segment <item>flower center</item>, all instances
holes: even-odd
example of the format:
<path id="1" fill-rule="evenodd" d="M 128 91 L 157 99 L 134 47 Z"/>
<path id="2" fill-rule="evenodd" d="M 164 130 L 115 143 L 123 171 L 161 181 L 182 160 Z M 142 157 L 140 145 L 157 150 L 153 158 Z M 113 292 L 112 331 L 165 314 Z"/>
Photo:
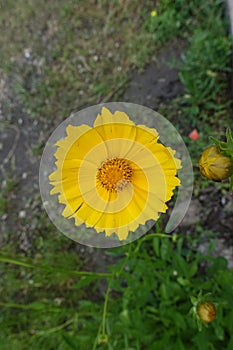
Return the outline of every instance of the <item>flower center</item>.
<path id="1" fill-rule="evenodd" d="M 126 159 L 120 158 L 114 158 L 108 160 L 102 164 L 100 168 L 99 168 L 96 176 L 97 182 L 99 182 L 103 188 L 104 187 L 107 190 L 113 192 L 117 192 L 123 190 L 128 184 L 128 183 L 132 181 L 132 176 L 133 172 L 132 168 L 130 164 Z"/>

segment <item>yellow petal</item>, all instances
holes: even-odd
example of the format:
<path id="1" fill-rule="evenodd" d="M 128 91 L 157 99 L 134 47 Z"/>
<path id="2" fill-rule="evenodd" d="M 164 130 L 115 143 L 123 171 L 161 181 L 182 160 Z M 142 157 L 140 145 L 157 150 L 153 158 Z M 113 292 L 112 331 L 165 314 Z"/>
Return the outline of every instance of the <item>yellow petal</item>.
<path id="1" fill-rule="evenodd" d="M 109 124 L 118 123 L 126 125 L 127 124 L 131 125 L 135 125 L 129 118 L 127 114 L 123 112 L 117 111 L 113 114 L 105 107 L 103 107 L 101 111 L 101 114 L 98 115 L 94 123 L 94 128 L 96 128 L 98 126 L 102 126 L 106 124 Z"/>

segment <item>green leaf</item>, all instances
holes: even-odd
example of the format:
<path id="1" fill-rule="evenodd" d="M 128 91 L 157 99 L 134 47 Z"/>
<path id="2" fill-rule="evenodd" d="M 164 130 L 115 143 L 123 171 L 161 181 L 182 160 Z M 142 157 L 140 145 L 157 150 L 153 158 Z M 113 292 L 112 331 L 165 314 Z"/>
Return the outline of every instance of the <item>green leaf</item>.
<path id="1" fill-rule="evenodd" d="M 186 326 L 185 318 L 183 314 L 180 313 L 173 310 L 172 312 L 172 316 L 175 324 L 176 324 L 176 327 L 181 329 L 184 330 L 185 330 Z"/>
<path id="2" fill-rule="evenodd" d="M 72 349 L 77 350 L 79 349 L 79 345 L 76 338 L 68 334 L 62 334 L 62 337 L 66 344 Z"/>
<path id="3" fill-rule="evenodd" d="M 216 275 L 217 271 L 222 270 L 227 270 L 227 261 L 224 257 L 220 256 L 216 258 L 208 257 L 206 257 L 206 260 L 208 260 L 212 262 L 212 264 L 208 269 L 208 274 Z"/>
<path id="4" fill-rule="evenodd" d="M 227 128 L 226 133 L 226 138 L 228 147 L 233 150 L 233 140 L 231 132 L 231 129 L 229 128 Z"/>
<path id="5" fill-rule="evenodd" d="M 190 281 L 187 279 L 180 276 L 180 277 L 177 278 L 177 282 L 178 281 L 180 285 L 185 286 L 183 287 L 190 285 Z"/>
<path id="6" fill-rule="evenodd" d="M 175 254 L 173 258 L 174 260 L 175 268 L 178 272 L 178 274 L 182 276 L 187 277 L 189 276 L 188 266 L 187 263 L 183 257 L 177 254 Z"/>
<path id="7" fill-rule="evenodd" d="M 160 287 L 160 289 L 161 297 L 166 300 L 167 298 L 168 300 L 167 290 L 166 286 L 163 282 Z"/>
<path id="8" fill-rule="evenodd" d="M 156 256 L 159 257 L 160 257 L 160 251 L 159 247 L 160 239 L 159 237 L 155 237 L 154 239 L 153 237 L 153 241 L 152 245 L 153 243 L 153 248 Z"/>
<path id="9" fill-rule="evenodd" d="M 193 277 L 197 272 L 197 263 L 196 261 L 194 262 L 189 264 L 189 267 L 188 272 L 189 278 Z"/>
<path id="10" fill-rule="evenodd" d="M 179 336 L 175 344 L 174 345 L 173 349 L 175 350 L 175 349 L 179 350 L 177 349 L 182 350 L 186 350 L 187 349 L 185 345 L 185 348 L 182 341 L 180 338 Z"/>
<path id="11" fill-rule="evenodd" d="M 65 269 L 58 267 L 52 267 L 48 265 L 35 265 L 29 262 L 23 261 L 19 259 L 16 259 L 4 256 L 0 256 L 0 262 L 10 263 L 12 264 L 19 265 L 25 267 L 39 269 L 46 270 L 50 272 L 60 273 L 62 274 L 80 276 L 90 276 L 98 278 L 112 277 L 112 274 L 108 273 L 94 272 L 84 271 L 80 271 Z"/>
<path id="12" fill-rule="evenodd" d="M 0 261 L 2 262 L 9 263 L 17 265 L 23 266 L 23 267 L 36 268 L 36 266 L 30 263 L 26 262 L 20 260 L 7 257 L 3 256 L 0 256 Z"/>
<path id="13" fill-rule="evenodd" d="M 218 147 L 220 151 L 227 149 L 227 143 L 219 140 L 212 136 L 209 136 L 210 140 Z"/>
<path id="14" fill-rule="evenodd" d="M 165 261 L 170 261 L 171 259 L 172 253 L 171 244 L 169 240 L 163 239 L 161 243 L 161 249 L 160 247 L 161 253 L 161 258 Z"/>
<path id="15" fill-rule="evenodd" d="M 229 178 L 230 184 L 230 191 L 233 192 L 233 175 Z"/>
<path id="16" fill-rule="evenodd" d="M 224 340 L 224 332 L 223 328 L 219 325 L 218 324 L 215 328 L 215 332 L 218 339 L 220 340 Z"/>
<path id="17" fill-rule="evenodd" d="M 94 276 L 88 277 L 85 276 L 81 277 L 79 281 L 76 283 L 74 285 L 75 288 L 78 289 L 82 288 L 86 286 L 95 281 L 96 281 L 96 278 Z"/>
<path id="18" fill-rule="evenodd" d="M 48 309 L 48 305 L 45 304 L 41 302 L 37 301 L 31 303 L 27 306 L 30 308 L 37 310 L 41 310 Z"/>
<path id="19" fill-rule="evenodd" d="M 0 306 L 4 306 L 4 307 L 20 309 L 25 310 L 39 310 L 43 311 L 44 310 L 54 312 L 60 312 L 61 310 L 61 308 L 60 307 L 56 307 L 52 306 L 39 302 L 33 302 L 27 305 L 14 303 L 4 303 L 0 302 Z"/>
<path id="20" fill-rule="evenodd" d="M 193 296 L 191 296 L 190 298 L 191 300 L 191 302 L 194 306 L 197 302 L 197 298 Z"/>

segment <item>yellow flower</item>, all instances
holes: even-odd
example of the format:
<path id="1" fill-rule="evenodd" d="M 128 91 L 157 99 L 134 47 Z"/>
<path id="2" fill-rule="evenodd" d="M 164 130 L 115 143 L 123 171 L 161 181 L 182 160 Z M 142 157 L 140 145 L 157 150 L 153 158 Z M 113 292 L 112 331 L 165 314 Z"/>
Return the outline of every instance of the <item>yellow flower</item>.
<path id="1" fill-rule="evenodd" d="M 154 10 L 152 11 L 151 12 L 151 17 L 153 17 L 157 16 L 157 12 L 158 11 Z"/>
<path id="2" fill-rule="evenodd" d="M 216 310 L 215 306 L 212 302 L 204 301 L 206 302 L 202 302 L 197 305 L 197 311 L 200 318 L 203 322 L 207 323 L 211 322 L 215 319 L 216 315 Z"/>
<path id="3" fill-rule="evenodd" d="M 216 77 L 217 75 L 217 73 L 211 70 L 207 70 L 206 73 L 209 77 Z"/>
<path id="4" fill-rule="evenodd" d="M 203 175 L 209 179 L 215 181 L 220 181 L 226 179 L 231 176 L 231 175 L 233 171 L 233 162 L 231 158 L 224 155 L 219 151 L 217 146 L 210 146 L 204 150 L 199 161 L 199 167 L 202 174 Z"/>
<path id="5" fill-rule="evenodd" d="M 58 148 L 55 154 L 57 168 L 49 177 L 52 187 L 51 194 L 59 194 L 58 198 L 59 202 L 65 205 L 62 215 L 67 218 L 74 218 L 76 227 L 84 223 L 88 227 L 93 227 L 98 232 L 105 232 L 106 236 L 116 234 L 120 240 L 126 239 L 130 231 L 134 232 L 140 225 L 144 225 L 150 219 L 156 220 L 161 212 L 166 212 L 167 208 L 165 203 L 173 196 L 173 190 L 181 183 L 177 177 L 177 169 L 181 168 L 180 161 L 174 157 L 175 151 L 158 143 L 159 136 L 157 131 L 142 125 L 135 125 L 124 112 L 117 111 L 113 114 L 104 107 L 94 122 L 93 128 L 87 125 L 75 126 L 69 125 L 66 130 L 67 136 L 55 144 Z"/>

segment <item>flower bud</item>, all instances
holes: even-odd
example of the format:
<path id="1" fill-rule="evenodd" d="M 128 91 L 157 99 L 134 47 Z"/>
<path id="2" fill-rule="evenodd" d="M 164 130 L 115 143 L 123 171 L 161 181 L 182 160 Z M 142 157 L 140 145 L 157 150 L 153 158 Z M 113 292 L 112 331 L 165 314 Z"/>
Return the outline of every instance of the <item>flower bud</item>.
<path id="1" fill-rule="evenodd" d="M 202 174 L 203 175 L 209 179 L 215 181 L 220 181 L 226 179 L 232 175 L 233 171 L 233 160 L 229 157 L 225 156 L 224 154 L 220 152 L 217 146 L 210 146 L 204 150 L 199 161 L 199 167 Z"/>
<path id="2" fill-rule="evenodd" d="M 108 335 L 106 334 L 100 334 L 98 337 L 98 344 L 104 344 L 108 343 Z"/>
<path id="3" fill-rule="evenodd" d="M 197 311 L 200 318 L 203 322 L 207 323 L 211 322 L 215 319 L 216 315 L 216 309 L 214 304 L 206 301 L 207 302 L 202 302 L 197 305 Z"/>

